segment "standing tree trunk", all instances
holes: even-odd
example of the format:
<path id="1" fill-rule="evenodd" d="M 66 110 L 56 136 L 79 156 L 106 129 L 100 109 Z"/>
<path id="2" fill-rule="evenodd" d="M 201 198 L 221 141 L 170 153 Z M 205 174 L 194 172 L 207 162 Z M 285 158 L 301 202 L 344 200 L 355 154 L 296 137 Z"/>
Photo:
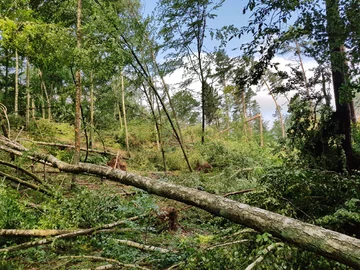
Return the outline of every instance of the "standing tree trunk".
<path id="1" fill-rule="evenodd" d="M 19 62 L 18 51 L 16 48 L 15 53 L 15 59 L 16 63 L 15 74 L 15 98 L 14 111 L 15 115 L 18 115 L 18 104 L 19 90 L 18 86 L 19 74 Z"/>
<path id="2" fill-rule="evenodd" d="M 122 130 L 123 126 L 123 122 L 122 115 L 121 110 L 122 112 L 120 97 L 118 96 L 121 96 L 121 89 L 119 94 L 118 87 L 119 89 L 119 85 L 116 81 L 113 86 L 114 95 L 116 103 L 115 108 L 116 106 L 115 111 L 117 111 L 118 116 L 119 120 L 120 131 Z"/>
<path id="3" fill-rule="evenodd" d="M 93 74 L 91 70 L 90 75 L 91 84 L 90 93 L 90 137 L 89 144 L 91 151 L 93 148 L 93 140 L 94 140 L 93 136 L 94 130 L 94 89 L 93 78 Z"/>
<path id="4" fill-rule="evenodd" d="M 41 80 L 41 86 L 43 90 L 44 96 L 45 94 L 46 101 L 48 112 L 48 120 L 51 121 L 52 117 L 51 108 L 51 104 L 48 92 L 47 91 L 46 85 L 44 80 L 43 79 L 42 72 L 43 71 L 39 70 L 39 76 Z M 43 118 L 45 119 L 45 111 L 43 114 Z"/>
<path id="5" fill-rule="evenodd" d="M 275 97 L 271 91 L 269 84 L 264 80 L 264 82 L 275 104 L 276 108 L 277 111 L 279 115 L 279 119 L 281 127 L 282 134 L 282 138 L 285 138 L 285 130 L 280 106 L 278 104 L 277 99 L 276 101 Z"/>
<path id="6" fill-rule="evenodd" d="M 300 65 L 304 78 L 305 86 L 307 92 L 307 96 L 310 100 L 310 91 L 307 78 L 305 71 L 305 70 L 302 59 L 301 54 L 300 46 L 297 40 L 295 40 L 296 48 L 296 52 L 298 56 Z"/>
<path id="7" fill-rule="evenodd" d="M 148 93 L 144 84 L 142 84 L 144 92 L 145 95 L 148 101 L 151 111 L 155 125 L 156 130 L 157 134 L 157 143 L 158 147 L 161 152 L 162 156 L 164 171 L 166 175 L 167 168 L 166 167 L 166 160 L 164 146 L 161 133 L 161 116 L 160 107 L 158 103 L 158 101 L 156 101 L 158 110 L 159 118 L 159 122 L 156 116 L 153 100 L 153 98 L 151 98 L 151 92 Z M 155 97 L 154 97 L 155 99 L 157 98 Z"/>
<path id="8" fill-rule="evenodd" d="M 34 96 L 31 100 L 31 110 L 32 114 L 31 112 L 32 118 L 34 121 L 35 119 L 35 112 L 36 110 Z"/>
<path id="9" fill-rule="evenodd" d="M 75 77 L 76 83 L 75 110 L 75 145 L 74 158 L 73 162 L 75 165 L 79 164 L 80 160 L 80 154 L 81 132 L 81 74 L 80 69 L 78 66 L 77 68 Z M 76 33 L 77 41 L 77 48 L 80 49 L 81 47 L 81 20 L 82 4 L 82 0 L 77 0 L 77 29 Z M 73 177 L 73 181 L 75 180 Z"/>
<path id="10" fill-rule="evenodd" d="M 124 121 L 125 135 L 126 147 L 128 155 L 129 158 L 130 156 L 130 152 L 129 145 L 128 134 L 127 121 L 126 116 L 125 99 L 124 79 L 124 78 L 123 74 L 121 74 L 121 83 L 122 101 L 122 108 Z"/>
<path id="11" fill-rule="evenodd" d="M 4 56 L 6 60 L 5 65 L 5 95 L 4 100 L 6 100 L 2 103 L 9 104 L 7 103 L 9 96 L 9 67 L 10 63 L 9 59 L 10 57 L 9 50 L 5 48 L 4 51 L 5 56 Z"/>
<path id="12" fill-rule="evenodd" d="M 246 110 L 245 93 L 245 89 L 243 89 L 241 93 L 242 103 L 242 111 L 244 122 L 244 133 L 246 138 L 247 138 L 248 132 L 248 128 L 247 115 Z M 239 109 L 240 111 L 240 108 Z"/>
<path id="13" fill-rule="evenodd" d="M 29 127 L 30 117 L 30 105 L 31 107 L 30 100 L 30 65 L 29 60 L 27 57 L 26 72 L 26 116 L 25 127 L 27 128 Z"/>
<path id="14" fill-rule="evenodd" d="M 338 124 L 338 133 L 344 136 L 342 140 L 342 147 L 344 150 L 346 158 L 346 163 L 348 170 L 358 167 L 358 163 L 353 161 L 353 151 L 351 141 L 351 114 L 350 105 L 353 99 L 349 98 L 345 99 L 341 97 L 351 97 L 351 94 L 345 93 L 343 91 L 352 91 L 346 87 L 346 83 L 348 68 L 346 61 L 346 55 L 344 48 L 345 36 L 340 35 L 346 35 L 343 23 L 340 16 L 339 5 L 339 0 L 326 0 L 326 7 L 327 25 L 326 29 L 328 37 L 328 41 L 330 49 L 330 58 L 334 91 L 336 111 L 334 116 Z"/>

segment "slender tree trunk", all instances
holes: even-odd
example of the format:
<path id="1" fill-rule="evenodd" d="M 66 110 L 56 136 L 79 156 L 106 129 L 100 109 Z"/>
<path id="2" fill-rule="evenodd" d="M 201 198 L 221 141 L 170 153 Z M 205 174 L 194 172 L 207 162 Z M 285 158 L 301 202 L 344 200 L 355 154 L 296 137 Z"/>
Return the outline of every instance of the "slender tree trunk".
<path id="1" fill-rule="evenodd" d="M 260 146 L 263 147 L 264 145 L 263 129 L 263 125 L 262 116 L 263 115 L 259 114 L 259 123 L 260 139 Z"/>
<path id="2" fill-rule="evenodd" d="M 242 112 L 244 120 L 244 133 L 246 138 L 247 138 L 248 132 L 248 127 L 247 116 L 246 109 L 245 94 L 245 90 L 246 89 L 242 90 L 241 95 L 242 103 L 241 101 L 242 105 Z"/>
<path id="3" fill-rule="evenodd" d="M 352 124 L 354 124 L 355 126 L 356 122 L 356 114 L 354 106 L 354 101 L 352 100 L 349 105 L 350 114 L 351 116 L 351 120 Z"/>
<path id="4" fill-rule="evenodd" d="M 322 87 L 323 97 L 324 95 L 326 105 L 329 106 L 331 105 L 331 98 L 327 92 L 326 89 L 326 81 L 325 76 L 323 70 L 321 71 L 322 81 Z"/>
<path id="5" fill-rule="evenodd" d="M 91 151 L 93 148 L 93 144 L 94 140 L 93 136 L 94 128 L 94 89 L 93 78 L 93 74 L 91 70 L 90 75 L 91 84 L 90 93 L 90 139 L 89 144 Z"/>
<path id="6" fill-rule="evenodd" d="M 201 141 L 202 144 L 204 144 L 205 140 L 205 127 L 206 123 L 205 112 L 205 101 L 206 103 L 205 96 L 205 82 L 203 81 L 201 81 L 201 102 L 202 118 Z"/>
<path id="7" fill-rule="evenodd" d="M 330 58 L 332 74 L 334 92 L 336 109 L 335 116 L 339 126 L 338 133 L 344 136 L 342 144 L 346 157 L 347 165 L 348 169 L 350 170 L 359 165 L 357 164 L 353 164 L 353 151 L 351 141 L 351 113 L 350 106 L 352 99 L 348 100 L 341 100 L 341 91 L 348 91 L 345 86 L 348 68 L 346 64 L 346 57 L 343 45 L 346 37 L 341 37 L 342 32 L 345 36 L 344 26 L 340 16 L 339 5 L 339 0 L 326 0 L 327 32 L 330 51 Z M 344 95 L 348 97 L 352 95 Z"/>
<path id="8" fill-rule="evenodd" d="M 157 138 L 158 148 L 160 149 L 162 156 L 164 170 L 165 174 L 167 170 L 166 166 L 166 162 L 165 151 L 164 151 L 162 138 L 160 126 L 161 124 L 161 116 L 159 108 L 159 104 L 157 104 L 158 111 L 159 117 L 159 122 L 158 122 L 155 111 L 154 105 L 152 100 L 150 90 L 149 93 L 146 91 L 146 88 L 144 84 L 143 87 L 144 93 L 147 99 L 150 106 L 151 111 L 155 125 L 156 130 L 157 134 Z"/>
<path id="9" fill-rule="evenodd" d="M 285 138 L 285 130 L 280 106 L 279 106 L 277 101 L 273 94 L 272 93 L 269 85 L 264 79 L 264 82 L 276 106 L 276 109 L 278 113 L 281 127 L 282 134 L 282 138 Z"/>
<path id="10" fill-rule="evenodd" d="M 75 78 L 76 82 L 75 108 L 75 145 L 74 158 L 73 162 L 75 165 L 79 164 L 80 160 L 80 155 L 81 133 L 81 91 L 82 93 L 81 84 L 81 72 L 79 67 L 77 67 Z M 80 49 L 81 47 L 81 22 L 82 4 L 82 0 L 77 0 L 77 29 L 76 33 L 77 41 L 77 48 Z M 72 178 L 73 182 L 75 181 L 75 177 Z"/>
<path id="11" fill-rule="evenodd" d="M 18 115 L 18 106 L 19 90 L 18 86 L 19 74 L 19 62 L 18 51 L 19 50 L 15 49 L 15 59 L 16 63 L 15 74 L 15 98 L 14 111 L 15 115 Z"/>
<path id="12" fill-rule="evenodd" d="M 182 144 L 184 143 L 182 135 L 182 130 L 180 126 L 175 108 L 173 104 L 172 99 L 170 95 L 168 87 L 164 79 L 164 77 L 161 73 L 158 64 L 157 64 L 154 52 L 152 52 L 152 57 L 154 65 L 158 73 L 158 76 L 160 76 L 163 86 L 165 93 L 168 99 L 169 103 L 176 125 L 178 129 L 179 137 Z"/>
<path id="13" fill-rule="evenodd" d="M 121 90 L 118 84 L 116 82 L 114 86 L 113 85 L 114 94 L 116 101 L 116 106 L 115 111 L 116 109 L 119 120 L 119 124 L 120 130 L 121 131 L 123 127 L 123 122 L 121 110 L 122 112 L 122 110 L 120 98 L 119 96 L 121 96 Z M 120 91 L 118 90 L 119 88 L 120 90 Z"/>
<path id="14" fill-rule="evenodd" d="M 200 76 L 201 88 L 201 96 L 202 118 L 202 128 L 201 143 L 204 144 L 205 140 L 206 118 L 205 114 L 206 102 L 206 80 L 204 74 L 202 59 L 202 51 L 205 34 L 206 23 L 206 19 L 207 17 L 205 16 L 206 10 L 203 8 L 200 19 L 201 23 L 197 23 L 196 44 L 197 42 L 197 55 L 198 67 Z M 198 7 L 200 10 L 200 4 L 198 1 Z"/>
<path id="15" fill-rule="evenodd" d="M 302 59 L 301 54 L 300 46 L 297 40 L 295 40 L 296 48 L 296 52 L 298 56 L 300 65 L 304 78 L 305 86 L 307 92 L 307 96 L 310 100 L 310 91 L 307 78 L 305 71 L 305 70 Z"/>
<path id="16" fill-rule="evenodd" d="M 32 118 L 34 121 L 35 119 L 35 112 L 36 110 L 34 97 L 32 97 L 31 102 L 31 110 L 32 114 L 31 112 Z"/>
<path id="17" fill-rule="evenodd" d="M 43 88 L 41 84 L 42 93 L 41 98 L 41 105 L 42 115 L 42 119 L 45 119 L 46 117 L 45 107 L 44 98 Z"/>
<path id="18" fill-rule="evenodd" d="M 126 147 L 128 155 L 128 157 L 130 157 L 129 140 L 128 135 L 128 131 L 126 115 L 125 98 L 124 78 L 123 74 L 122 73 L 121 76 L 121 83 L 122 101 L 122 108 L 124 121 L 125 135 Z"/>
<path id="19" fill-rule="evenodd" d="M 29 127 L 30 117 L 30 105 L 31 107 L 30 100 L 30 65 L 29 60 L 27 57 L 26 72 L 26 116 L 25 127 L 27 128 Z"/>
<path id="20" fill-rule="evenodd" d="M 7 103 L 9 96 L 9 70 L 10 60 L 9 62 L 10 55 L 8 49 L 5 48 L 4 51 L 6 59 L 5 68 L 5 100 L 4 104 L 9 104 Z"/>
<path id="21" fill-rule="evenodd" d="M 224 94 L 225 102 L 225 115 L 226 113 L 225 120 L 225 129 L 229 131 L 227 133 L 229 134 L 230 121 L 229 108 L 229 99 L 228 94 Z M 226 82 L 225 77 L 223 81 L 223 86 L 225 92 L 226 86 Z"/>
<path id="22" fill-rule="evenodd" d="M 47 106 L 48 116 L 48 120 L 51 121 L 52 117 L 51 108 L 51 104 L 48 92 L 46 86 L 45 81 L 43 79 L 42 72 L 43 71 L 39 70 L 39 76 L 41 80 L 41 86 L 43 90 L 43 92 L 45 96 Z M 43 118 L 45 119 L 45 114 L 44 112 Z"/>
<path id="23" fill-rule="evenodd" d="M 163 162 L 164 171 L 165 173 L 167 172 L 166 159 L 164 146 L 164 142 L 162 134 L 162 128 L 161 130 L 162 124 L 162 119 L 160 107 L 159 101 L 158 97 L 154 96 L 157 106 L 157 110 L 159 117 L 159 122 L 158 124 L 159 132 L 158 134 L 161 147 L 162 158 Z M 191 172 L 191 168 L 188 159 L 187 161 L 187 156 L 185 156 L 186 155 L 183 150 L 183 152 L 185 158 Z M 155 114 L 155 111 L 154 112 Z"/>

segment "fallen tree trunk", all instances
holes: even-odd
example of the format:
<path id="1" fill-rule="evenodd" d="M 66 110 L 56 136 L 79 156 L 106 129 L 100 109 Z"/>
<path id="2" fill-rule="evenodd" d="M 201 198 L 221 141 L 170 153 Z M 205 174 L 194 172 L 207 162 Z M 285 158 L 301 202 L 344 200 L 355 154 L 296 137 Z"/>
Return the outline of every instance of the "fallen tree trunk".
<path id="1" fill-rule="evenodd" d="M 61 171 L 75 173 L 88 173 L 105 177 L 124 184 L 136 187 L 157 195 L 195 206 L 215 215 L 224 217 L 234 222 L 254 229 L 260 232 L 267 232 L 285 241 L 296 245 L 304 249 L 309 250 L 357 269 L 360 269 L 360 240 L 349 236 L 290 218 L 269 211 L 254 207 L 203 191 L 145 177 L 99 165 L 81 163 L 78 165 L 69 164 L 61 161 L 50 155 L 39 153 L 32 153 L 32 155 L 51 163 Z M 24 147 L 18 144 L 0 138 L 0 142 L 3 143 L 17 151 L 27 151 Z"/>
<path id="2" fill-rule="evenodd" d="M 23 230 L 19 229 L 0 229 L 0 235 L 3 236 L 33 236 L 37 237 L 52 236 L 74 232 L 76 230 L 65 230 L 45 229 L 27 229 Z"/>

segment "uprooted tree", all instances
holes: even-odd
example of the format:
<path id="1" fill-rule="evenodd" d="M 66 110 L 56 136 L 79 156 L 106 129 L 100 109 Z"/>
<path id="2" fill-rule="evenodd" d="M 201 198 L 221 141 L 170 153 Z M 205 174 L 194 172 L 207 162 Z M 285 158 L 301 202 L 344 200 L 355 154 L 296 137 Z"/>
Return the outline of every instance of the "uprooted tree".
<path id="1" fill-rule="evenodd" d="M 146 191 L 150 193 L 198 207 L 212 214 L 226 218 L 234 222 L 254 229 L 260 232 L 267 232 L 289 243 L 294 244 L 304 249 L 309 250 L 333 260 L 340 262 L 357 269 L 360 268 L 360 240 L 349 236 L 290 218 L 269 211 L 254 207 L 245 204 L 203 191 L 157 180 L 142 176 L 103 166 L 86 163 L 80 163 L 79 165 L 69 164 L 59 160 L 51 155 L 34 152 L 28 152 L 28 149 L 17 143 L 11 141 L 4 137 L 0 137 L 0 149 L 16 155 L 22 155 L 26 153 L 28 158 L 32 158 L 46 162 L 59 169 L 60 171 L 78 174 L 86 173 L 101 176 L 120 183 L 136 187 Z"/>

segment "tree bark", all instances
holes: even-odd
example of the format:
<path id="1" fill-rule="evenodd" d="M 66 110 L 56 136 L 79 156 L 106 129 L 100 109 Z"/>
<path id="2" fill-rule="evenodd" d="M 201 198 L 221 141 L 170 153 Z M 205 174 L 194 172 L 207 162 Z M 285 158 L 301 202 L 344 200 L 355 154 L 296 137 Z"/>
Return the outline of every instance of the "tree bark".
<path id="1" fill-rule="evenodd" d="M 27 57 L 26 72 L 26 114 L 25 127 L 28 128 L 30 120 L 30 84 L 30 65 L 29 60 Z"/>
<path id="2" fill-rule="evenodd" d="M 105 177 L 123 184 L 133 186 L 154 194 L 188 204 L 195 206 L 215 215 L 226 218 L 234 222 L 254 229 L 260 232 L 267 232 L 285 241 L 296 245 L 304 249 L 309 250 L 333 260 L 340 262 L 357 269 L 360 269 L 360 240 L 340 233 L 329 230 L 272 212 L 251 206 L 203 191 L 145 177 L 143 177 L 116 169 L 92 164 L 80 163 L 79 165 L 69 164 L 61 161 L 50 155 L 35 152 L 31 155 L 41 159 L 46 160 L 62 171 L 73 173 L 87 173 Z M 27 149 L 20 145 L 9 141 L 4 138 L 0 138 L 0 143 L 13 148 L 14 152 L 21 151 L 27 151 Z"/>
<path id="3" fill-rule="evenodd" d="M 149 93 L 148 93 L 144 84 L 142 84 L 143 90 L 149 104 L 150 108 L 153 118 L 155 124 L 155 128 L 157 133 L 157 144 L 160 151 L 161 151 L 164 170 L 165 174 L 167 170 L 166 167 L 166 161 L 165 152 L 163 144 L 162 136 L 160 127 L 161 125 L 161 113 L 159 110 L 159 123 L 156 115 L 153 100 L 151 97 L 151 94 L 149 90 Z M 159 109 L 159 104 L 157 104 L 157 108 Z"/>
<path id="4" fill-rule="evenodd" d="M 19 62 L 18 51 L 19 50 L 15 49 L 15 59 L 16 63 L 15 72 L 15 92 L 14 111 L 15 115 L 18 115 L 18 106 L 19 90 L 18 86 L 19 74 Z"/>
<path id="5" fill-rule="evenodd" d="M 51 108 L 51 104 L 49 96 L 45 82 L 43 79 L 42 72 L 43 71 L 39 70 L 39 76 L 41 80 L 41 86 L 45 95 L 46 101 L 48 112 L 48 120 L 51 121 L 52 117 Z M 45 120 L 45 112 L 43 112 L 43 117 Z"/>
<path id="6" fill-rule="evenodd" d="M 23 230 L 19 229 L 0 229 L 0 235 L 3 236 L 33 236 L 37 237 L 52 236 L 64 234 L 73 232 L 76 230 L 65 230 L 45 229 L 27 229 Z"/>
<path id="7" fill-rule="evenodd" d="M 80 161 L 80 154 L 81 132 L 81 73 L 79 67 L 78 67 L 76 71 L 76 86 L 75 109 L 75 148 L 73 164 L 78 164 Z M 82 0 L 77 0 L 77 29 L 76 33 L 77 41 L 77 48 L 80 49 L 81 47 L 81 20 L 82 4 Z"/>
<path id="8" fill-rule="evenodd" d="M 125 135 L 126 148 L 128 156 L 129 158 L 130 156 L 129 139 L 128 133 L 128 129 L 126 115 L 125 98 L 124 78 L 123 74 L 122 73 L 121 76 L 121 84 L 122 102 L 122 109 L 124 121 Z"/>
<path id="9" fill-rule="evenodd" d="M 93 145 L 94 137 L 93 139 L 94 127 L 94 89 L 93 78 L 93 74 L 91 70 L 90 75 L 91 84 L 90 93 L 90 134 L 89 145 L 91 150 L 93 149 Z"/>

